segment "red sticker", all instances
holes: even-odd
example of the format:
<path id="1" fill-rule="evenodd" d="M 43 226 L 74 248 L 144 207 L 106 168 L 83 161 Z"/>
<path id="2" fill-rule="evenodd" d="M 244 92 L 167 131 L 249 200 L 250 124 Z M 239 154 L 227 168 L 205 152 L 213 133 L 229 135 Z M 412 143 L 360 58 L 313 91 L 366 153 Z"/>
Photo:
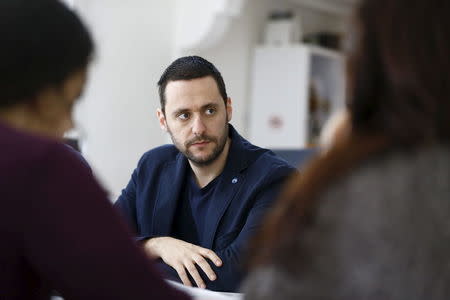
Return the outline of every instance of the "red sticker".
<path id="1" fill-rule="evenodd" d="M 269 127 L 273 129 L 279 129 L 283 126 L 283 122 L 281 118 L 278 116 L 271 116 L 269 119 Z"/>

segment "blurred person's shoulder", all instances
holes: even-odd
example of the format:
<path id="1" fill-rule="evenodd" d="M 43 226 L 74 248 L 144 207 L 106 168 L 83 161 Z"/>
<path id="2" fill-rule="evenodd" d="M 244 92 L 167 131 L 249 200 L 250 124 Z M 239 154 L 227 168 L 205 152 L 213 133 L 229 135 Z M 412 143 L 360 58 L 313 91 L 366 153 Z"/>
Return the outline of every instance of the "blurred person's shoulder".
<path id="1" fill-rule="evenodd" d="M 378 190 L 376 186 L 382 186 L 395 188 L 397 191 L 402 187 L 406 192 L 414 181 L 417 185 L 428 186 L 440 185 L 444 176 L 450 181 L 449 175 L 450 165 L 450 147 L 442 145 L 434 145 L 436 146 L 417 148 L 419 149 L 385 151 L 373 157 L 354 168 L 345 176 L 343 176 L 330 186 L 331 189 L 339 189 L 345 186 L 352 191 L 359 191 L 355 186 L 368 185 L 377 192 L 382 193 L 384 190 Z"/>
<path id="2" fill-rule="evenodd" d="M 447 278 L 441 267 L 447 265 L 450 246 L 447 242 L 450 222 L 450 148 L 445 146 L 435 146 L 426 148 L 404 151 L 389 151 L 381 153 L 353 168 L 347 173 L 336 178 L 321 190 L 313 225 L 309 226 L 283 246 L 283 254 L 270 263 L 255 269 L 243 285 L 246 299 L 272 299 L 276 298 L 295 299 L 317 297 L 329 298 L 327 291 L 342 290 L 352 291 L 356 285 L 366 291 L 378 291 L 381 282 L 388 292 L 401 290 L 408 291 L 404 287 L 423 289 L 434 285 L 437 273 L 443 276 L 437 280 L 444 282 Z M 289 254 L 302 252 L 308 255 L 306 263 L 304 256 L 293 256 Z M 360 275 L 353 277 L 343 277 L 343 273 Z M 412 286 L 411 281 L 417 279 L 416 286 Z M 298 284 L 300 277 L 303 284 Z"/>
<path id="3" fill-rule="evenodd" d="M 82 162 L 65 145 L 58 141 L 32 134 L 0 124 L 0 169 L 4 170 L 0 176 L 16 180 L 20 177 L 27 178 L 31 176 L 43 176 L 50 170 L 52 165 L 60 164 L 67 161 L 71 168 L 75 168 L 85 169 Z"/>
<path id="4" fill-rule="evenodd" d="M 75 157 L 91 172 L 92 172 L 92 170 L 89 164 L 82 154 L 82 153 L 75 149 L 71 146 L 67 144 L 65 144 L 65 149 Z"/>
<path id="5" fill-rule="evenodd" d="M 17 167 L 24 167 L 46 155 L 52 148 L 57 147 L 57 142 L 46 138 L 35 135 L 1 124 L 0 127 L 0 157 L 2 166 Z"/>
<path id="6" fill-rule="evenodd" d="M 387 225 L 407 217 L 417 221 L 413 223 L 398 222 L 394 228 L 405 235 L 415 231 L 411 226 L 419 226 L 421 231 L 426 230 L 426 225 L 418 221 L 420 216 L 420 220 L 435 220 L 439 218 L 450 227 L 450 184 L 450 147 L 441 145 L 431 147 L 415 149 L 404 151 L 391 151 L 383 153 L 354 168 L 347 174 L 336 180 L 325 190 L 321 197 L 322 205 L 320 210 L 322 215 L 350 220 L 353 225 L 358 224 L 358 230 L 365 228 L 369 231 L 373 228 L 391 228 Z"/>

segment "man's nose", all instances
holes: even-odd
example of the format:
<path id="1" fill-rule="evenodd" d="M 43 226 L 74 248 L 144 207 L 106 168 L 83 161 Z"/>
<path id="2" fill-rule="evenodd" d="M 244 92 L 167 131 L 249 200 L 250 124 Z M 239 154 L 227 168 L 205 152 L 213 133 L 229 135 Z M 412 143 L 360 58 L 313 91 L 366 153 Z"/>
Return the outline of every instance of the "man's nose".
<path id="1" fill-rule="evenodd" d="M 201 135 L 205 132 L 206 128 L 206 127 L 201 117 L 196 117 L 193 122 L 192 129 L 193 134 L 197 136 Z"/>

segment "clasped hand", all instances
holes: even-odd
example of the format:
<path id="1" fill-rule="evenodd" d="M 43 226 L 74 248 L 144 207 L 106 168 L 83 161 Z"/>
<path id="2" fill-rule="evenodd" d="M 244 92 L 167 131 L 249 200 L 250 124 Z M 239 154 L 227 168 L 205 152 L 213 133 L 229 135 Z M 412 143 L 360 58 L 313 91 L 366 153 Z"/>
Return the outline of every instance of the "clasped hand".
<path id="1" fill-rule="evenodd" d="M 189 272 L 198 287 L 205 288 L 206 286 L 199 273 L 195 265 L 199 266 L 211 281 L 214 281 L 217 277 L 206 258 L 213 262 L 219 268 L 222 264 L 221 260 L 214 251 L 177 239 L 170 237 L 158 237 L 156 238 L 151 238 L 144 243 L 144 248 L 147 253 L 153 257 L 160 258 L 168 265 L 175 269 L 184 285 L 189 286 L 193 286 L 190 281 L 186 272 Z"/>

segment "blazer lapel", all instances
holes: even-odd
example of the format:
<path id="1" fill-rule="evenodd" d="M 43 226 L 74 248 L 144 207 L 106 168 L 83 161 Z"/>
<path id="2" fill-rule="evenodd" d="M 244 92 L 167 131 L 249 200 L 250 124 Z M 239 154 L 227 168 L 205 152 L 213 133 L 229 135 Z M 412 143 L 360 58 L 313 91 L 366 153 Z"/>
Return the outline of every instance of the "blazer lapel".
<path id="1" fill-rule="evenodd" d="M 213 244 L 218 225 L 226 210 L 233 199 L 245 180 L 240 172 L 248 166 L 247 157 L 247 152 L 243 144 L 243 139 L 234 129 L 230 124 L 230 130 L 231 144 L 228 155 L 226 164 L 216 190 L 213 195 L 211 208 L 208 212 L 207 218 L 205 224 L 205 228 L 203 236 L 204 247 L 211 249 Z"/>
<path id="2" fill-rule="evenodd" d="M 153 230 L 152 235 L 169 235 L 171 232 L 171 228 L 178 201 L 184 182 L 187 164 L 187 161 L 181 153 L 177 157 L 176 161 L 165 166 L 161 175 L 159 191 L 157 196 L 153 214 L 153 222 L 152 226 Z"/>

